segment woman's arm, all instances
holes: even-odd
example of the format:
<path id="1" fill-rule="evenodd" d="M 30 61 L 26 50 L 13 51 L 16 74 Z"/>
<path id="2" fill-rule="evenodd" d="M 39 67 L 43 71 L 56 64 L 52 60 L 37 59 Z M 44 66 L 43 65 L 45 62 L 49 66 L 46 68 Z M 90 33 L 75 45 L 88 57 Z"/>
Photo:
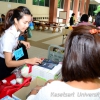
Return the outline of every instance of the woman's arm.
<path id="1" fill-rule="evenodd" d="M 49 91 L 47 92 L 46 90 L 45 92 L 44 86 L 41 90 L 40 88 L 39 91 L 35 88 L 33 89 L 31 93 L 26 100 L 47 100 L 47 94 Z M 39 93 L 38 94 L 38 92 L 39 92 Z"/>
<path id="2" fill-rule="evenodd" d="M 32 90 L 30 93 L 30 95 L 34 94 L 35 96 L 37 94 L 42 87 L 43 86 L 37 86 L 33 89 Z"/>
<path id="3" fill-rule="evenodd" d="M 22 65 L 27 63 L 30 64 L 35 64 L 36 65 L 42 62 L 42 60 L 38 58 L 33 58 L 20 60 L 16 61 L 12 60 L 12 53 L 8 52 L 4 52 L 5 58 L 5 62 L 7 67 L 18 67 Z"/>
<path id="4" fill-rule="evenodd" d="M 26 49 L 30 48 L 30 43 L 25 41 L 18 41 L 21 43 L 25 45 Z"/>

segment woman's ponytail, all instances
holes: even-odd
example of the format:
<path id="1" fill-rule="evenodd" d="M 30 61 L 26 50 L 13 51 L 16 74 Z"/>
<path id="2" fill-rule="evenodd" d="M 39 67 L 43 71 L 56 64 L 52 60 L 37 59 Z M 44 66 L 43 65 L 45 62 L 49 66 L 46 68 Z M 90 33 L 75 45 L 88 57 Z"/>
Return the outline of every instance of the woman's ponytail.
<path id="1" fill-rule="evenodd" d="M 10 26 L 14 24 L 13 13 L 14 13 L 14 9 L 12 9 L 8 11 L 5 18 L 4 28 L 5 30 L 9 28 Z"/>

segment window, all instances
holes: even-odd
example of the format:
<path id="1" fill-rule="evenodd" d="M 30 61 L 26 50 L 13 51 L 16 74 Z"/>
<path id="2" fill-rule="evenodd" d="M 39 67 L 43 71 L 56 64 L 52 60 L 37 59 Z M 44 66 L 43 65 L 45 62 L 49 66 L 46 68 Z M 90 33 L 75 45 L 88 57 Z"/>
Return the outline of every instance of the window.
<path id="1" fill-rule="evenodd" d="M 18 3 L 26 4 L 26 0 L 18 0 Z"/>
<path id="2" fill-rule="evenodd" d="M 73 4 L 74 0 L 71 0 L 70 5 L 70 9 L 73 10 Z"/>
<path id="3" fill-rule="evenodd" d="M 8 1 L 6 0 L 0 0 L 1 1 Z"/>
<path id="4" fill-rule="evenodd" d="M 62 8 L 63 10 L 64 0 L 58 0 L 58 8 Z"/>
<path id="5" fill-rule="evenodd" d="M 96 10 L 98 5 L 94 4 L 90 4 L 89 6 L 88 15 L 90 15 L 94 16 L 95 15 L 93 11 L 95 11 Z"/>
<path id="6" fill-rule="evenodd" d="M 45 6 L 49 7 L 49 0 L 33 0 L 33 5 Z"/>
<path id="7" fill-rule="evenodd" d="M 49 7 L 49 0 L 45 0 L 45 6 Z"/>
<path id="8" fill-rule="evenodd" d="M 9 2 L 13 2 L 17 3 L 17 0 L 8 0 Z"/>
<path id="9" fill-rule="evenodd" d="M 1 1 L 12 2 L 17 3 L 21 3 L 26 4 L 26 0 L 0 0 Z"/>
<path id="10" fill-rule="evenodd" d="M 44 0 L 39 0 L 39 4 L 40 6 L 44 6 Z"/>
<path id="11" fill-rule="evenodd" d="M 63 9 L 64 4 L 64 0 L 61 0 L 61 8 Z"/>
<path id="12" fill-rule="evenodd" d="M 58 0 L 58 8 L 60 8 L 60 4 L 61 0 Z"/>
<path id="13" fill-rule="evenodd" d="M 33 0 L 33 5 L 38 5 L 38 0 Z"/>

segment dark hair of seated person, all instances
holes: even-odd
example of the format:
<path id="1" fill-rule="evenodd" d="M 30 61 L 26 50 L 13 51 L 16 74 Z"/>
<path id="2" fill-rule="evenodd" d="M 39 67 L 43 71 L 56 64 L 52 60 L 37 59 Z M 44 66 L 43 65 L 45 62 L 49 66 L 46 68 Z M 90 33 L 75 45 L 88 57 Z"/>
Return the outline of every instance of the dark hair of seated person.
<path id="1" fill-rule="evenodd" d="M 80 21 L 82 22 L 85 21 L 83 22 L 88 22 L 89 16 L 87 14 L 83 14 L 81 17 Z"/>
<path id="2" fill-rule="evenodd" d="M 66 41 L 65 46 L 65 50 L 63 62 L 62 69 L 62 80 L 65 81 L 75 81 L 73 80 L 80 81 L 86 81 L 95 79 L 99 77 L 100 77 L 100 33 L 91 34 L 90 31 L 92 29 L 97 29 L 97 28 L 91 25 L 86 26 L 82 25 L 81 25 L 77 27 L 71 32 L 71 33 L 67 40 Z"/>

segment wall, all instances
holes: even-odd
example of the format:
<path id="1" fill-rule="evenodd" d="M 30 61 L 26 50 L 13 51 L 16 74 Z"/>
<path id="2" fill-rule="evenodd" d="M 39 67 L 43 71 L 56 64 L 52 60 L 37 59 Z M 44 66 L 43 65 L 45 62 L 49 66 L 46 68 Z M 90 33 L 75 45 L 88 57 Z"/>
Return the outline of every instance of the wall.
<path id="1" fill-rule="evenodd" d="M 26 4 L 17 3 L 7 2 L 0 1 L 0 16 L 2 14 L 6 14 L 6 12 L 10 9 L 17 8 L 15 7 L 21 6 L 25 6 L 29 8 L 34 17 L 49 17 L 49 7 L 40 6 L 32 5 L 32 0 L 26 0 Z M 45 20 L 45 19 L 44 18 L 44 20 Z"/>
<path id="2" fill-rule="evenodd" d="M 6 12 L 10 9 L 16 8 L 16 7 L 20 6 L 24 6 L 28 7 L 33 15 L 33 17 L 42 17 L 42 19 L 37 19 L 39 20 L 48 21 L 48 19 L 43 19 L 43 17 L 46 18 L 44 17 L 49 17 L 49 7 L 40 6 L 32 5 L 32 0 L 26 0 L 26 4 L 16 3 L 8 2 L 4 2 L 0 1 L 0 16 L 2 14 L 6 14 Z M 57 12 L 57 17 L 60 17 L 59 16 L 59 11 L 63 11 L 63 9 L 59 9 L 58 7 Z M 69 19 L 70 17 L 73 12 L 71 9 L 70 12 Z M 59 19 L 59 22 L 62 22 L 62 19 Z M 56 21 L 58 22 L 58 18 L 57 19 Z M 79 12 L 78 13 L 79 15 Z"/>

